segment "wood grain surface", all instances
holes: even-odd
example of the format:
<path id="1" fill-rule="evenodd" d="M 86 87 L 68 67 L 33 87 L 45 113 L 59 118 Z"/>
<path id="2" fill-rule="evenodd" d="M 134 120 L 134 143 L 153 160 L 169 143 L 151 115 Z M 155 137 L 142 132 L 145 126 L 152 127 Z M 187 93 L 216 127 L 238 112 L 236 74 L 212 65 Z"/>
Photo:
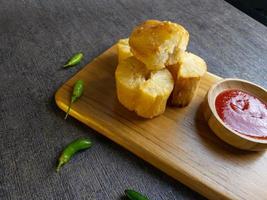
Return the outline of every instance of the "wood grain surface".
<path id="1" fill-rule="evenodd" d="M 79 72 L 62 86 L 57 92 L 55 98 L 58 106 L 66 112 L 68 106 L 73 84 L 79 79 L 85 80 L 85 90 L 84 94 L 79 101 L 73 105 L 70 115 L 111 139 L 176 179 L 210 199 L 246 199 L 261 200 L 267 197 L 266 187 L 267 181 L 267 155 L 265 152 L 259 153 L 254 153 L 238 150 L 228 145 L 217 138 L 209 129 L 202 112 L 201 105 L 210 86 L 221 79 L 217 76 L 207 73 L 202 79 L 199 88 L 195 97 L 189 106 L 185 108 L 181 108 L 169 107 L 164 114 L 156 118 L 149 120 L 140 118 L 120 105 L 116 97 L 114 74 L 117 63 L 117 57 L 115 45 L 86 66 Z"/>

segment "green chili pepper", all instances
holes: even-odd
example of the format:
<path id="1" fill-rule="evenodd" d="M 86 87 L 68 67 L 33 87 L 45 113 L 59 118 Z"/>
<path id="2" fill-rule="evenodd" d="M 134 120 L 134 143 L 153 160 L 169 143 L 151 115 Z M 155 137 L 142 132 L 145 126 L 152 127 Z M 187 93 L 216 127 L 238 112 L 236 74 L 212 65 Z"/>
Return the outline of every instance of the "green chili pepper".
<path id="1" fill-rule="evenodd" d="M 74 103 L 83 93 L 84 88 L 84 84 L 83 80 L 79 80 L 77 81 L 76 81 L 74 85 L 72 94 L 71 98 L 71 102 L 70 103 L 64 119 L 67 119 L 68 116 L 71 108 L 72 103 Z"/>
<path id="2" fill-rule="evenodd" d="M 145 196 L 143 195 L 138 192 L 131 189 L 127 189 L 126 191 L 125 189 L 125 193 L 127 197 L 131 200 L 150 200 Z"/>
<path id="3" fill-rule="evenodd" d="M 80 62 L 83 58 L 83 53 L 81 52 L 79 53 L 78 53 L 72 56 L 64 66 L 64 68 L 73 66 L 79 63 L 80 63 Z"/>
<path id="4" fill-rule="evenodd" d="M 84 150 L 90 148 L 92 146 L 92 142 L 87 138 L 80 138 L 75 140 L 66 146 L 66 147 L 61 154 L 58 160 L 58 164 L 56 170 L 58 173 L 60 169 L 60 168 L 70 160 L 73 155 L 77 152 L 81 150 Z"/>

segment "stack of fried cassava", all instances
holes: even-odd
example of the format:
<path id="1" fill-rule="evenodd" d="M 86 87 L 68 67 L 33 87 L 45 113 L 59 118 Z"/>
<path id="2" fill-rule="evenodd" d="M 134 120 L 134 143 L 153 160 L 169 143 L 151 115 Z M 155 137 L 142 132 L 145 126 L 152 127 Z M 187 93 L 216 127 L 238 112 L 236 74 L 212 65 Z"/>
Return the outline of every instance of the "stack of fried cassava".
<path id="1" fill-rule="evenodd" d="M 207 70 L 206 62 L 201 58 L 193 54 L 186 51 L 189 40 L 189 33 L 184 27 L 178 24 L 166 21 L 148 20 L 135 28 L 128 39 L 119 40 L 117 45 L 118 49 L 118 64 L 115 75 L 116 79 L 117 96 L 121 104 L 130 110 L 135 112 L 140 116 L 147 118 L 151 118 L 162 114 L 165 110 L 168 99 L 170 104 L 181 107 L 188 105 L 192 99 L 198 87 L 200 79 Z"/>

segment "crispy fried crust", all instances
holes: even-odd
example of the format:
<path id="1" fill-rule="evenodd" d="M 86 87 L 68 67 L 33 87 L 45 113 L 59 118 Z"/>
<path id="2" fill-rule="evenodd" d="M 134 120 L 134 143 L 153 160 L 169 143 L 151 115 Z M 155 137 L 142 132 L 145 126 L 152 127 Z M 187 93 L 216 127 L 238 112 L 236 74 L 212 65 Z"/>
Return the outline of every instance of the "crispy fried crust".
<path id="1" fill-rule="evenodd" d="M 189 34 L 186 29 L 182 26 L 178 24 L 166 21 L 148 20 L 136 27 L 131 34 L 129 40 L 129 44 L 131 48 L 131 51 L 135 57 L 144 63 L 148 69 L 152 70 L 156 70 L 164 68 L 166 63 L 173 64 L 177 62 L 177 57 L 180 50 L 185 51 L 189 40 Z"/>
<path id="2" fill-rule="evenodd" d="M 166 69 L 155 71 L 150 71 L 145 67 L 143 63 L 138 60 L 134 57 L 129 57 L 118 64 L 115 74 L 116 82 L 117 96 L 120 103 L 130 110 L 136 112 L 140 116 L 146 118 L 151 118 L 159 115 L 164 112 L 166 107 L 167 101 L 173 89 L 174 82 L 171 73 Z"/>
<path id="3" fill-rule="evenodd" d="M 120 39 L 117 44 L 118 59 L 118 63 L 121 62 L 127 58 L 132 56 L 132 54 L 130 50 L 129 41 L 129 39 L 127 38 L 123 39 Z"/>
<path id="4" fill-rule="evenodd" d="M 189 104 L 194 96 L 199 85 L 200 80 L 202 76 L 206 73 L 207 69 L 207 67 L 205 61 L 201 58 L 191 53 L 185 52 L 181 52 L 180 57 L 178 63 L 177 63 L 173 65 L 167 66 L 168 69 L 171 73 L 174 79 L 175 83 L 174 89 L 171 95 L 170 99 L 170 103 L 173 105 L 183 107 Z"/>

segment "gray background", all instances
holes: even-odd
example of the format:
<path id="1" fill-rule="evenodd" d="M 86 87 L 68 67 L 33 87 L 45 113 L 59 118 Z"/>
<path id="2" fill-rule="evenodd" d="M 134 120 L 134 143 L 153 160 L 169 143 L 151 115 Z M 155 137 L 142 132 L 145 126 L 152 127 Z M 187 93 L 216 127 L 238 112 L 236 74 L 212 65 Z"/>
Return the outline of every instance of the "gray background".
<path id="1" fill-rule="evenodd" d="M 267 87 L 267 28 L 257 22 L 222 0 L 193 0 L 143 1 L 123 0 L 119 1 L 111 0 L 94 1 L 90 0 L 19 0 L 0 0 L 0 179 L 0 199 L 87 199 L 110 200 L 120 199 L 125 188 L 133 188 L 146 194 L 153 200 L 188 199 L 205 199 L 199 195 L 138 158 L 104 137 L 70 117 L 66 122 L 63 118 L 65 114 L 57 108 L 54 101 L 54 94 L 58 87 L 91 60 L 116 42 L 119 38 L 127 37 L 134 26 L 144 20 L 151 18 L 169 20 L 180 23 L 188 29 L 191 37 L 189 50 L 203 57 L 208 63 L 209 71 L 224 77 L 238 77 L 247 79 Z M 93 148 L 76 156 L 59 174 L 55 174 L 54 167 L 58 156 L 63 147 L 68 143 L 79 136 L 89 136 L 94 142 Z M 74 53 L 82 50 L 85 54 L 84 62 L 76 67 L 65 70 L 61 69 L 64 62 Z"/>

